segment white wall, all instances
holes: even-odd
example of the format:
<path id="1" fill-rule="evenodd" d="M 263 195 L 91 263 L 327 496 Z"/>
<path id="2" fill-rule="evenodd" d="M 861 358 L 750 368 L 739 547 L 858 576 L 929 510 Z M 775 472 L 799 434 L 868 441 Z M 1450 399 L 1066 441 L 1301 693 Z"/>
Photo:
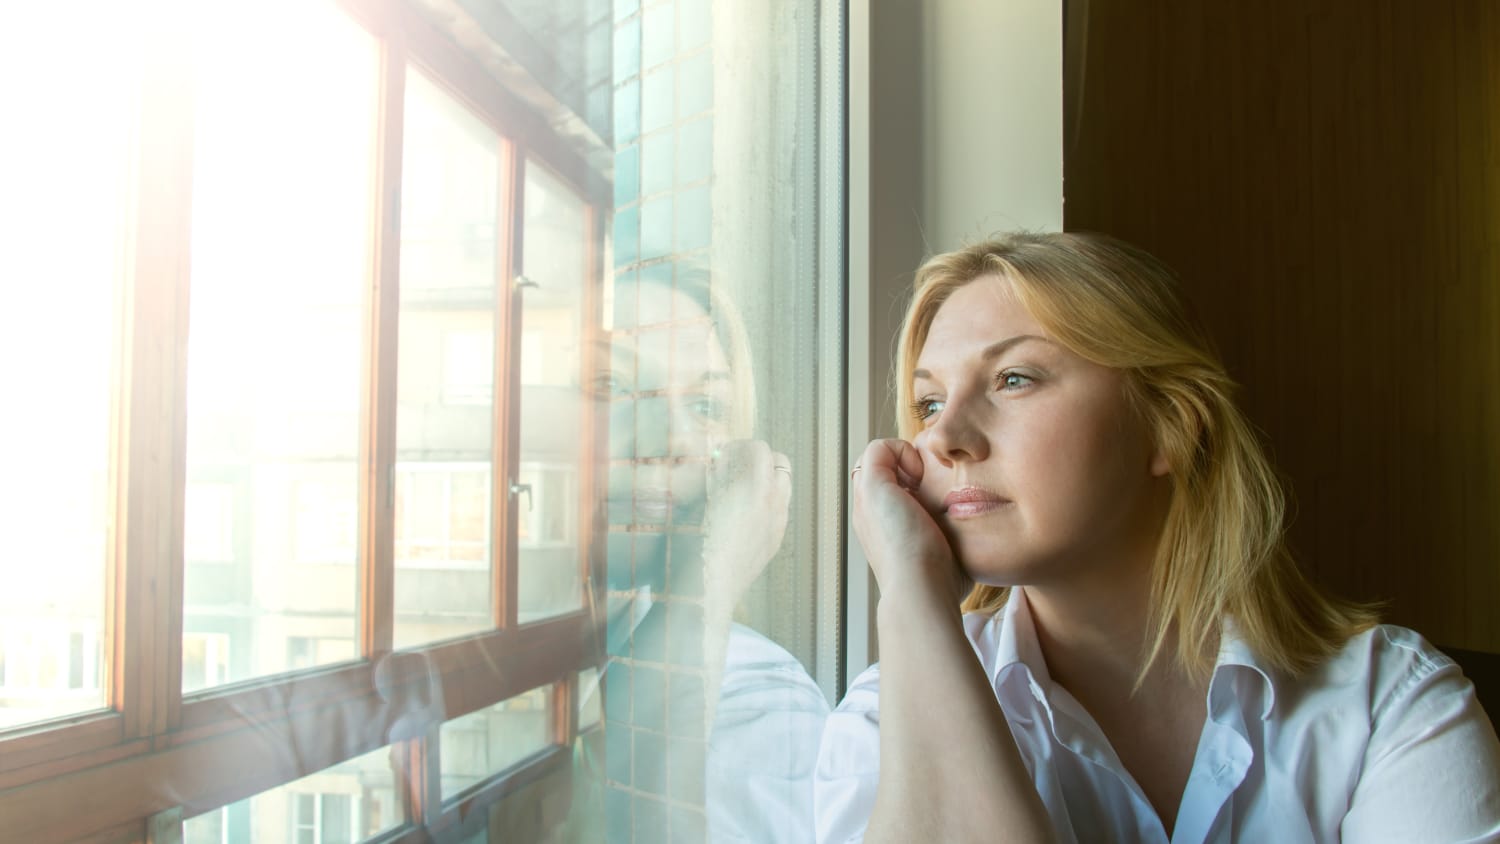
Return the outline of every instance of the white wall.
<path id="1" fill-rule="evenodd" d="M 1063 96 L 1062 91 L 1063 0 L 851 0 L 849 6 L 849 315 L 849 466 L 871 438 L 894 435 L 894 409 L 889 384 L 894 338 L 913 271 L 926 255 L 949 250 L 997 231 L 1018 228 L 1058 230 L 1062 227 Z M 877 657 L 873 628 L 874 586 L 851 530 L 848 551 L 848 637 L 846 677 L 851 678 Z"/>

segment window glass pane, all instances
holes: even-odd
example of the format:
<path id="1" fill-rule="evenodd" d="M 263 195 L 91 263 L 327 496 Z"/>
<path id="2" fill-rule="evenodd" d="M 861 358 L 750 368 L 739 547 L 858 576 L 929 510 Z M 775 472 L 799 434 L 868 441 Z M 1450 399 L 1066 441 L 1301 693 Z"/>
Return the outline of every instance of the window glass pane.
<path id="1" fill-rule="evenodd" d="M 577 486 L 590 451 L 585 447 L 585 412 L 593 409 L 581 399 L 586 292 L 592 259 L 585 204 L 572 189 L 545 168 L 528 161 L 524 202 L 523 276 L 536 284 L 522 294 L 521 413 L 521 468 L 516 481 L 530 492 L 519 500 L 518 612 L 522 622 L 577 609 L 582 605 L 582 576 L 585 547 L 579 532 L 581 503 Z"/>
<path id="2" fill-rule="evenodd" d="M 495 325 L 499 235 L 504 225 L 499 209 L 502 192 L 499 135 L 417 69 L 407 69 L 403 168 L 397 431 L 398 465 L 395 478 L 395 644 L 408 647 L 492 628 L 492 566 Z"/>
<path id="3" fill-rule="evenodd" d="M 840 68 L 817 57 L 839 55 L 840 4 L 807 0 L 749 4 L 655 0 L 617 8 L 616 45 L 638 38 L 640 61 L 615 63 L 614 202 L 606 326 L 611 361 L 591 392 L 607 410 L 607 463 L 597 476 L 607 488 L 604 705 L 601 766 L 603 827 L 624 840 L 812 840 L 810 777 L 837 670 L 838 532 L 832 523 L 842 492 L 842 329 Z"/>
<path id="4" fill-rule="evenodd" d="M 196 7 L 191 309 L 188 351 L 188 485 L 186 513 L 185 651 L 195 636 L 226 636 L 223 648 L 204 650 L 203 671 L 184 661 L 184 691 L 286 671 L 289 636 L 355 639 L 356 542 L 363 324 L 370 279 L 372 184 L 379 62 L 376 41 L 330 3 L 279 0 L 233 15 L 217 6 Z"/>
<path id="5" fill-rule="evenodd" d="M 465 789 L 501 772 L 551 744 L 551 710 L 552 690 L 549 686 L 532 690 L 495 705 L 445 723 L 440 727 L 442 797 L 446 801 Z"/>
<path id="6" fill-rule="evenodd" d="M 6 296 L 0 314 L 0 432 L 7 467 L 0 488 L 0 534 L 5 537 L 0 572 L 0 728 L 104 707 L 105 665 L 101 657 L 109 497 L 110 419 L 117 337 L 117 294 L 125 271 L 132 123 L 139 82 L 131 11 L 123 4 L 100 5 L 81 28 L 76 8 L 54 4 L 8 6 L 0 33 L 0 110 L 5 116 L 0 149 L 0 272 Z"/>
<path id="7" fill-rule="evenodd" d="M 235 844 L 266 841 L 309 842 L 313 844 L 352 844 L 396 828 L 406 823 L 390 748 L 382 748 L 231 805 L 186 820 L 183 825 L 184 844 Z"/>
<path id="8" fill-rule="evenodd" d="M 186 820 L 183 824 L 183 844 L 232 844 L 228 833 L 228 824 L 229 812 L 225 807 Z"/>
<path id="9" fill-rule="evenodd" d="M 582 731 L 599 723 L 602 717 L 602 694 L 600 688 L 600 672 L 595 668 L 590 668 L 578 673 L 578 730 Z"/>

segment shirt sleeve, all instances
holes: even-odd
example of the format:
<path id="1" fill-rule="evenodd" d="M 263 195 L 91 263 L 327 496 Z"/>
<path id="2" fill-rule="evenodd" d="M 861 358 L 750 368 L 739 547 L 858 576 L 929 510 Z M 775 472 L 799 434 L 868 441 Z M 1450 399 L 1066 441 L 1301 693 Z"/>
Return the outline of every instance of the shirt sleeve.
<path id="1" fill-rule="evenodd" d="M 830 715 L 824 728 L 813 781 L 815 839 L 818 844 L 844 844 L 862 841 L 874 805 L 879 770 L 879 666 L 875 665 L 865 670 L 850 687 L 841 703 Z"/>
<path id="2" fill-rule="evenodd" d="M 1469 682 L 1454 663 L 1408 629 L 1385 627 L 1375 632 L 1392 651 L 1373 686 L 1372 725 L 1363 768 L 1342 824 L 1342 840 L 1349 842 L 1500 842 L 1500 743 Z"/>
<path id="3" fill-rule="evenodd" d="M 705 789 L 709 841 L 715 844 L 806 844 L 813 836 L 812 780 L 821 733 L 830 710 L 826 698 L 795 658 L 759 634 L 735 632 L 730 639 L 730 657 L 706 754 Z"/>

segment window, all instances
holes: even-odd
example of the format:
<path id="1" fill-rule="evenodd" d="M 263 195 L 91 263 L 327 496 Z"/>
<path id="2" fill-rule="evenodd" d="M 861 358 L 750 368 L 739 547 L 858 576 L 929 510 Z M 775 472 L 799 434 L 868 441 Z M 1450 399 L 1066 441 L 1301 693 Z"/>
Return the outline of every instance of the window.
<path id="1" fill-rule="evenodd" d="M 0 417 L 0 439 L 7 451 L 5 479 L 0 484 L 0 533 L 6 540 L 0 559 L 0 636 L 6 649 L 6 694 L 0 700 L 0 727 L 104 709 L 107 665 L 96 660 L 86 667 L 92 674 L 71 688 L 67 641 L 73 631 L 97 641 L 104 637 L 114 461 L 110 450 L 112 361 L 119 334 L 119 298 L 126 275 L 130 189 L 125 148 L 96 139 L 124 137 L 136 111 L 133 45 L 116 35 L 131 29 L 123 11 L 101 9 L 93 25 L 69 45 L 104 67 L 118 67 L 118 73 L 95 75 L 89 66 L 73 62 L 40 80 L 35 69 L 53 64 L 54 46 L 33 36 L 39 28 L 55 29 L 60 11 L 35 9 L 16 15 L 0 38 L 0 93 L 8 128 L 0 144 L 0 278 L 5 279 L 6 303 L 0 310 L 0 395 L 7 409 Z M 59 104 L 96 103 L 88 109 Z"/>
<path id="2" fill-rule="evenodd" d="M 183 824 L 184 842 L 208 844 L 219 842 L 289 841 L 299 844 L 353 844 L 401 827 L 397 779 L 393 773 L 391 748 L 382 748 L 224 807 L 188 818 Z"/>
<path id="3" fill-rule="evenodd" d="M 7 37 L 0 93 L 17 120 L 0 150 L 7 189 L 0 204 L 0 269 L 28 298 L 0 312 L 0 393 L 34 397 L 28 413 L 8 413 L 0 431 L 21 462 L 0 494 L 0 524 L 8 532 L 0 573 L 0 809 L 28 840 L 88 838 L 157 813 L 156 794 L 174 794 L 187 841 L 354 841 L 398 831 L 446 828 L 568 759 L 574 739 L 577 673 L 600 660 L 585 579 L 592 531 L 577 473 L 595 458 L 581 438 L 593 408 L 576 399 L 586 343 L 599 333 L 606 205 L 603 174 L 414 3 L 273 0 L 239 12 L 161 1 L 117 11 L 108 3 L 75 40 L 66 11 L 38 7 L 11 26 L 43 45 L 27 51 Z M 522 409 L 545 410 L 557 434 L 541 462 L 523 459 Z M 95 60 L 38 97 L 34 69 L 76 49 Z M 523 269 L 560 286 L 525 329 Z M 107 799 L 78 801 L 72 790 L 107 763 L 120 786 Z M 562 553 L 564 574 L 534 578 L 524 550 Z M 484 741 L 467 762 L 465 746 L 440 747 L 455 730 Z M 463 796 L 420 788 L 453 772 Z M 522 263 L 522 243 L 568 253 Z M 547 362 L 549 335 L 569 352 L 561 369 Z M 541 366 L 548 395 L 534 394 L 526 376 Z"/>
<path id="4" fill-rule="evenodd" d="M 191 692 L 223 684 L 229 679 L 229 636 L 221 633 L 207 633 L 190 631 L 184 634 L 182 653 L 183 676 L 182 687 L 184 693 Z"/>
<path id="5" fill-rule="evenodd" d="M 80 629 L 35 617 L 10 617 L 0 623 L 0 708 L 0 727 L 40 720 L 100 699 L 98 680 L 100 673 L 100 641 L 91 628 Z"/>
<path id="6" fill-rule="evenodd" d="M 358 840 L 354 835 L 358 819 L 358 803 L 355 798 L 345 794 L 324 794 L 312 793 L 292 795 L 291 841 L 301 844 L 351 844 Z"/>
<path id="7" fill-rule="evenodd" d="M 482 710 L 445 723 L 440 732 L 443 759 L 441 788 L 444 799 L 451 799 L 465 790 L 519 763 L 553 744 L 552 699 L 546 688 L 534 690 Z"/>
<path id="8" fill-rule="evenodd" d="M 472 568 L 485 565 L 489 556 L 489 513 L 490 469 L 488 464 L 456 463 L 423 463 L 397 466 L 396 535 L 396 560 L 398 566 Z"/>
<path id="9" fill-rule="evenodd" d="M 841 3 L 782 0 L 772 7 L 677 0 L 430 2 L 426 0 L 270 0 L 235 8 L 173 0 L 86 3 L 25 5 L 0 28 L 0 95 L 11 130 L 0 135 L 0 276 L 15 282 L 0 319 L 0 395 L 19 398 L 0 426 L 13 458 L 0 504 L 0 815 L 18 841 L 140 840 L 144 828 L 191 842 L 491 840 L 491 830 L 516 840 L 702 840 L 707 815 L 700 775 L 713 701 L 736 646 L 755 641 L 833 694 L 836 673 L 841 505 L 842 169 L 839 107 Z M 753 514 L 717 470 L 722 455 L 760 445 L 792 462 L 787 512 Z M 722 548 L 756 552 L 728 578 Z"/>
<path id="10" fill-rule="evenodd" d="M 183 823 L 182 844 L 231 844 L 228 824 L 229 812 L 227 808 L 221 808 L 190 819 Z"/>

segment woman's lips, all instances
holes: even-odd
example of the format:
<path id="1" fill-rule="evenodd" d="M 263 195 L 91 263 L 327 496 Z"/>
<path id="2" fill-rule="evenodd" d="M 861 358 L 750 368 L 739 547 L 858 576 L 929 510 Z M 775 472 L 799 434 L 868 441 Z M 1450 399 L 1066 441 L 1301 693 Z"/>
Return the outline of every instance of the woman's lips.
<path id="1" fill-rule="evenodd" d="M 946 515 L 953 518 L 966 518 L 987 514 L 1011 502 L 995 493 L 978 487 L 962 487 L 950 491 L 943 501 Z"/>

